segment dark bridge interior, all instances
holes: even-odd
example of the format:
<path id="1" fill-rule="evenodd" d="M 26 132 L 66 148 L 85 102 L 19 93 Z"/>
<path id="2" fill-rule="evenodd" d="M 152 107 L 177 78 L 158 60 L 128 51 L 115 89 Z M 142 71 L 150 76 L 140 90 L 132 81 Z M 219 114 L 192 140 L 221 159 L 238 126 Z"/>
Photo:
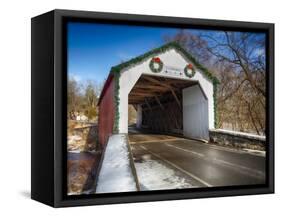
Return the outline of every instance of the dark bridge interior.
<path id="1" fill-rule="evenodd" d="M 137 110 L 137 105 L 141 105 L 142 109 L 142 128 L 145 128 L 153 132 L 169 133 L 173 133 L 182 134 L 183 126 L 182 119 L 183 121 L 182 104 L 182 89 L 192 86 L 197 84 L 197 82 L 177 79 L 168 78 L 156 76 L 142 75 L 137 82 L 131 91 L 129 95 L 129 104 L 133 105 Z"/>

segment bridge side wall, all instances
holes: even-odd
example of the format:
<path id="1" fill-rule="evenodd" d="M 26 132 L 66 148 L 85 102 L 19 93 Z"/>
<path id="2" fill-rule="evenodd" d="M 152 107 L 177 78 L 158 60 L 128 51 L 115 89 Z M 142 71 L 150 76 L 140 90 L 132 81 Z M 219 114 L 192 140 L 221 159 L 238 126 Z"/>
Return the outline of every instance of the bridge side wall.
<path id="1" fill-rule="evenodd" d="M 210 135 L 210 141 L 218 144 L 224 146 L 239 148 L 246 149 L 260 150 L 263 151 L 266 149 L 265 146 L 265 138 L 264 136 L 260 136 L 244 133 L 223 130 L 217 129 L 219 130 L 211 130 L 209 131 Z"/>
<path id="2" fill-rule="evenodd" d="M 196 85 L 191 87 L 183 89 L 183 132 L 184 136 L 192 138 L 202 139 L 209 140 L 208 111 L 208 101 L 205 97 L 199 85 Z"/>
<path id="3" fill-rule="evenodd" d="M 113 132 L 113 128 L 115 111 L 114 106 L 115 106 L 114 99 L 114 92 L 115 94 L 114 85 L 114 78 L 110 83 L 101 102 L 100 101 L 99 110 L 98 130 L 99 138 L 99 143 L 104 146 L 107 142 L 108 138 Z"/>

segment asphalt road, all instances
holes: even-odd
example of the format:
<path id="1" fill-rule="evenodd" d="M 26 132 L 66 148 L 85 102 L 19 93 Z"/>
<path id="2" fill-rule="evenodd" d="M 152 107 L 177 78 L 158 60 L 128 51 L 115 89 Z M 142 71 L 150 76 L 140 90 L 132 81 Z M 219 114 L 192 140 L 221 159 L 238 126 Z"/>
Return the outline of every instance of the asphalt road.
<path id="1" fill-rule="evenodd" d="M 245 151 L 217 146 L 213 144 L 208 144 L 198 141 L 191 140 L 170 136 L 163 135 L 143 134 L 133 133 L 135 134 L 129 134 L 129 139 L 135 161 L 137 161 L 144 156 L 151 156 L 152 159 L 164 164 L 173 169 L 189 180 L 191 180 L 193 186 L 200 187 L 227 186 L 241 185 L 264 184 L 265 182 L 265 158 L 263 155 L 255 153 L 250 153 Z"/>

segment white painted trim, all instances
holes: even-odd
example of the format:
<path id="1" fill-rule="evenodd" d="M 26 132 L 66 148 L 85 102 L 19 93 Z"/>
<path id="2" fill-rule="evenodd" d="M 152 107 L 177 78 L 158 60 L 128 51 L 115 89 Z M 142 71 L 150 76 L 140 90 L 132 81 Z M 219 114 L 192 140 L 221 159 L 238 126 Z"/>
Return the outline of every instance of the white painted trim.
<path id="1" fill-rule="evenodd" d="M 119 107 L 119 133 L 128 133 L 128 95 L 142 74 L 171 78 L 178 79 L 194 81 L 198 81 L 208 100 L 209 125 L 209 129 L 214 129 L 214 112 L 213 89 L 213 84 L 211 80 L 205 76 L 205 74 L 199 70 L 197 70 L 193 78 L 189 78 L 183 74 L 169 74 L 164 72 L 164 69 L 159 73 L 154 73 L 150 70 L 149 66 L 150 58 L 149 58 L 137 64 L 128 67 L 122 70 L 120 76 L 120 85 L 119 96 L 120 100 Z M 188 64 L 193 62 L 185 58 L 183 54 L 179 53 L 176 49 L 170 48 L 165 52 L 157 55 L 163 62 L 166 67 L 172 67 L 180 69 L 184 72 L 184 67 Z"/>

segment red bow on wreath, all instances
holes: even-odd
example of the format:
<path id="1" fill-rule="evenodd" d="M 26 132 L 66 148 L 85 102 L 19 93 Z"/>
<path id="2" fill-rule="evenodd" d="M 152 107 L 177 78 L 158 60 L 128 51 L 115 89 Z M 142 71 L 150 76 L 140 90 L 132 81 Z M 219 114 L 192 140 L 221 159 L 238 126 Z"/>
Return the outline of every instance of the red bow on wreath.
<path id="1" fill-rule="evenodd" d="M 158 63 L 161 62 L 160 58 L 159 57 L 155 57 L 154 59 L 153 57 L 153 61 Z"/>
<path id="2" fill-rule="evenodd" d="M 193 69 L 193 65 L 191 64 L 189 64 L 187 65 L 188 69 Z"/>

